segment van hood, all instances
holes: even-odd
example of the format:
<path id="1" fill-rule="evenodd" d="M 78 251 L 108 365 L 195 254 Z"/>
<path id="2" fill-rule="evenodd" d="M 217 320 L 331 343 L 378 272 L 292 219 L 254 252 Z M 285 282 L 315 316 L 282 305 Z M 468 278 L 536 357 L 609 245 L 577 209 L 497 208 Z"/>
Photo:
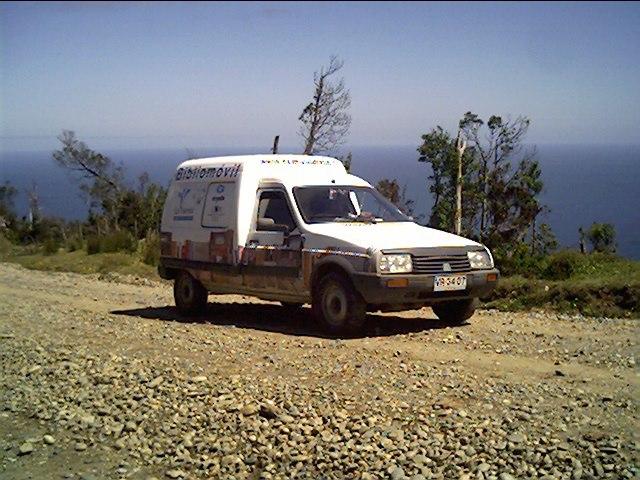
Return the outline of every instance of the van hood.
<path id="1" fill-rule="evenodd" d="M 331 244 L 331 239 L 338 240 L 338 243 L 359 247 L 365 250 L 369 248 L 380 250 L 403 249 L 433 247 L 458 247 L 475 246 L 482 247 L 482 245 L 469 239 L 439 230 L 421 226 L 412 222 L 382 222 L 376 224 L 356 222 L 352 223 L 327 223 L 307 225 L 307 230 L 311 233 L 327 237 L 323 240 L 328 244 L 317 247 L 338 246 Z"/>

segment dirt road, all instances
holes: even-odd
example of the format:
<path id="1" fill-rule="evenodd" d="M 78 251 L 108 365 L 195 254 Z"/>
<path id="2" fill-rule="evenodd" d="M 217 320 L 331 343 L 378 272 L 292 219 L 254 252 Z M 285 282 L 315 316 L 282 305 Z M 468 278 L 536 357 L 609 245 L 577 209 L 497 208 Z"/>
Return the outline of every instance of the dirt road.
<path id="1" fill-rule="evenodd" d="M 312 324 L 309 307 L 295 312 L 276 305 L 235 296 L 211 297 L 207 318 L 181 320 L 174 310 L 170 284 L 59 273 L 29 271 L 10 264 L 0 264 L 0 477 L 4 479 L 51 478 L 95 479 L 110 478 L 391 478 L 396 479 L 639 478 L 640 441 L 639 430 L 638 321 L 559 317 L 553 314 L 479 312 L 466 325 L 446 329 L 428 309 L 400 314 L 369 315 L 367 332 L 356 339 L 326 339 Z"/>

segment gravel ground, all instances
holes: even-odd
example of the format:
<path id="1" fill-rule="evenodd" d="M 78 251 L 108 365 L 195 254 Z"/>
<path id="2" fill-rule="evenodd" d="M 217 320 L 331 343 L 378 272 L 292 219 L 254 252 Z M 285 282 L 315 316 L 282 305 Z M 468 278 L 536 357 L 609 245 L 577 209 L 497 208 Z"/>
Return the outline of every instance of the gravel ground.
<path id="1" fill-rule="evenodd" d="M 638 389 L 638 321 L 558 316 L 554 314 L 478 312 L 467 325 L 446 329 L 428 309 L 397 314 L 369 315 L 367 332 L 358 338 L 334 339 L 324 337 L 313 325 L 308 308 L 296 311 L 239 296 L 211 297 L 207 317 L 181 321 L 172 306 L 171 284 L 129 278 L 30 271 L 0 263 L 0 476 L 4 479 L 202 478 L 269 479 L 307 478 L 478 479 L 550 478 L 559 479 L 640 478 L 639 400 Z"/>

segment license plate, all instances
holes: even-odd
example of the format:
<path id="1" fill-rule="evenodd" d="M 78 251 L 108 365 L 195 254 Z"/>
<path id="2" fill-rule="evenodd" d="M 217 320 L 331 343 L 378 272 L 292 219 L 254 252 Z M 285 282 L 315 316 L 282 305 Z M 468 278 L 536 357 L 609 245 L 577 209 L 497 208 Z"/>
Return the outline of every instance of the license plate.
<path id="1" fill-rule="evenodd" d="M 435 276 L 434 281 L 434 291 L 446 291 L 465 290 L 467 285 L 467 279 L 466 275 L 448 275 L 446 276 Z"/>

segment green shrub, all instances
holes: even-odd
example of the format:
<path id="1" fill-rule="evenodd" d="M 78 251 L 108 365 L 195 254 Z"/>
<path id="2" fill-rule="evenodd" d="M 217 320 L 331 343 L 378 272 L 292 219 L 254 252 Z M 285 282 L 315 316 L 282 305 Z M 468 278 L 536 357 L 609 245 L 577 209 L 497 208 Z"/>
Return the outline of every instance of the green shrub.
<path id="1" fill-rule="evenodd" d="M 101 252 L 105 252 L 105 253 L 122 251 L 131 253 L 136 251 L 137 245 L 136 239 L 127 231 L 119 231 L 105 236 L 101 238 Z"/>
<path id="2" fill-rule="evenodd" d="M 143 241 L 142 252 L 143 263 L 154 266 L 158 265 L 160 257 L 160 238 L 157 232 L 149 232 Z"/>
<path id="3" fill-rule="evenodd" d="M 589 241 L 592 245 L 594 251 L 599 252 L 607 252 L 611 253 L 615 252 L 616 245 L 615 244 L 615 239 L 616 235 L 615 228 L 612 224 L 606 223 L 593 223 L 586 234 Z"/>
<path id="4" fill-rule="evenodd" d="M 68 252 L 72 252 L 83 249 L 84 245 L 83 239 L 78 235 L 75 235 L 68 238 L 67 238 L 65 246 Z"/>
<path id="5" fill-rule="evenodd" d="M 528 277 L 538 277 L 544 269 L 546 265 L 546 257 L 542 255 L 531 255 L 529 246 L 525 244 L 521 244 L 514 249 L 507 251 L 501 248 L 497 248 L 493 253 L 496 265 L 500 270 L 502 274 L 507 276 L 516 275 L 520 275 Z"/>
<path id="6" fill-rule="evenodd" d="M 87 238 L 87 252 L 89 255 L 99 253 L 126 252 L 132 253 L 136 251 L 137 247 L 137 240 L 128 232 L 124 231 L 121 231 L 101 236 L 93 235 Z"/>
<path id="7" fill-rule="evenodd" d="M 54 237 L 48 237 L 43 243 L 43 253 L 46 255 L 51 255 L 57 253 L 59 250 L 61 245 L 59 240 Z"/>
<path id="8" fill-rule="evenodd" d="M 100 253 L 100 237 L 96 235 L 92 235 L 87 238 L 86 248 L 87 250 L 87 254 L 90 255 Z"/>
<path id="9" fill-rule="evenodd" d="M 584 255 L 576 251 L 566 250 L 549 256 L 546 262 L 546 266 L 542 272 L 541 277 L 545 279 L 554 280 L 565 280 L 571 278 L 579 269 L 585 260 Z"/>
<path id="10" fill-rule="evenodd" d="M 8 239 L 0 232 L 0 255 L 7 255 L 11 253 L 13 249 L 13 245 L 11 241 Z"/>

